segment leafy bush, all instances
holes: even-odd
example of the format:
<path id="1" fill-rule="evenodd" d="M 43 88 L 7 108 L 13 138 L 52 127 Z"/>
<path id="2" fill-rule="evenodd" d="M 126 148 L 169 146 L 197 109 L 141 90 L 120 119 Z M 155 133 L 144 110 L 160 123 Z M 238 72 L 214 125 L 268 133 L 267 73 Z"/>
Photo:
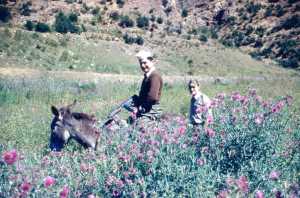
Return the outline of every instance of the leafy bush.
<path id="1" fill-rule="evenodd" d="M 136 44 L 141 45 L 145 44 L 144 43 L 144 40 L 141 36 L 137 36 L 135 40 Z"/>
<path id="2" fill-rule="evenodd" d="M 163 18 L 162 17 L 158 17 L 157 20 L 156 20 L 158 24 L 162 24 L 163 22 Z"/>
<path id="3" fill-rule="evenodd" d="M 27 20 L 24 26 L 27 30 L 32 31 L 35 27 L 35 25 L 32 21 L 28 20 Z"/>
<path id="4" fill-rule="evenodd" d="M 168 0 L 162 0 L 162 4 L 164 8 L 165 7 L 168 5 Z"/>
<path id="5" fill-rule="evenodd" d="M 188 10 L 187 9 L 183 9 L 181 13 L 181 16 L 184 17 L 184 18 L 188 16 Z"/>
<path id="6" fill-rule="evenodd" d="M 11 14 L 9 9 L 5 6 L 0 5 L 0 21 L 4 22 L 8 22 L 11 18 Z"/>
<path id="7" fill-rule="evenodd" d="M 31 11 L 30 7 L 32 4 L 29 0 L 28 2 L 24 2 L 23 5 L 22 3 L 20 9 L 19 7 L 20 14 L 26 16 L 30 16 Z"/>
<path id="8" fill-rule="evenodd" d="M 282 23 L 280 26 L 282 28 L 287 30 L 293 28 L 299 28 L 300 26 L 300 15 L 294 15 L 288 18 L 283 22 Z"/>
<path id="9" fill-rule="evenodd" d="M 199 40 L 203 42 L 207 42 L 208 40 L 206 36 L 204 35 L 200 35 Z"/>
<path id="10" fill-rule="evenodd" d="M 98 7 L 94 7 L 96 8 L 92 9 L 92 14 L 94 15 L 98 15 L 100 12 L 100 8 Z"/>
<path id="11" fill-rule="evenodd" d="M 35 27 L 35 31 L 45 33 L 46 32 L 50 32 L 50 28 L 49 25 L 44 23 L 38 22 Z"/>
<path id="12" fill-rule="evenodd" d="M 57 32 L 61 33 L 65 33 L 69 32 L 74 33 L 78 33 L 80 28 L 73 24 L 73 23 L 70 18 L 71 17 L 67 17 L 63 12 L 60 12 L 56 15 L 55 20 L 54 27 Z"/>
<path id="13" fill-rule="evenodd" d="M 118 11 L 112 11 L 109 16 L 111 16 L 109 17 L 115 21 L 118 21 L 120 17 L 120 16 Z"/>
<path id="14" fill-rule="evenodd" d="M 124 28 L 132 27 L 134 26 L 134 22 L 133 20 L 128 17 L 130 16 L 124 15 L 126 16 L 121 16 L 120 23 L 119 21 L 119 26 L 123 27 Z"/>
<path id="15" fill-rule="evenodd" d="M 266 8 L 268 9 L 265 10 L 264 16 L 267 17 L 272 16 L 272 12 L 273 8 L 274 7 L 270 6 Z"/>
<path id="16" fill-rule="evenodd" d="M 124 6 L 125 2 L 124 0 L 116 0 L 116 2 L 119 8 L 122 8 Z"/>
<path id="17" fill-rule="evenodd" d="M 78 14 L 74 12 L 73 12 L 69 14 L 68 18 L 69 18 L 71 22 L 76 23 L 78 22 Z"/>
<path id="18" fill-rule="evenodd" d="M 261 8 L 261 4 L 256 4 L 252 2 L 251 2 L 247 4 L 246 7 L 247 11 L 253 15 L 257 15 L 256 14 Z"/>
<path id="19" fill-rule="evenodd" d="M 285 13 L 284 8 L 279 4 L 278 3 L 275 7 L 275 15 L 278 17 L 280 17 L 284 15 Z"/>
<path id="20" fill-rule="evenodd" d="M 139 45 L 143 45 L 144 43 L 144 39 L 140 36 L 135 37 L 131 36 L 130 35 L 126 33 L 126 34 L 123 35 L 124 42 L 127 44 L 133 44 L 135 43 Z"/>
<path id="21" fill-rule="evenodd" d="M 144 16 L 139 16 L 136 21 L 138 27 L 141 28 L 148 28 L 149 24 L 149 20 L 148 17 Z"/>

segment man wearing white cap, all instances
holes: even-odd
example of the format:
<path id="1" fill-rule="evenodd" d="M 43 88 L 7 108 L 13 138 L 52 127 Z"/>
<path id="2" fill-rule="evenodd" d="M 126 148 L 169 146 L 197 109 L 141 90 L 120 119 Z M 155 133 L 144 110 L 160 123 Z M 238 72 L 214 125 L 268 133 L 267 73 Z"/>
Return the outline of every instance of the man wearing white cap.
<path id="1" fill-rule="evenodd" d="M 145 116 L 151 119 L 157 119 L 160 113 L 158 105 L 160 100 L 163 83 L 161 75 L 159 74 L 154 65 L 153 59 L 153 55 L 150 51 L 140 50 L 136 55 L 139 61 L 140 67 L 144 74 L 144 78 L 140 89 L 139 96 L 135 95 L 132 97 L 133 101 L 130 105 L 126 105 L 124 106 L 126 109 L 135 113 L 137 117 Z"/>

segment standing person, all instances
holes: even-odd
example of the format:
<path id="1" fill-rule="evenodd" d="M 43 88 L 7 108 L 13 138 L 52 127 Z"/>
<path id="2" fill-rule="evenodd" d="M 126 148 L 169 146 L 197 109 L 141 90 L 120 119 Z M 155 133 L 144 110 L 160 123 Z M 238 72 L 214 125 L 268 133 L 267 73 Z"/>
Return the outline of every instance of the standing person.
<path id="1" fill-rule="evenodd" d="M 124 105 L 124 109 L 125 108 L 135 114 L 137 118 L 144 116 L 154 120 L 159 118 L 161 112 L 159 106 L 160 99 L 163 85 L 163 81 L 161 76 L 154 66 L 153 54 L 149 51 L 141 50 L 136 55 L 139 62 L 140 68 L 144 74 L 144 77 L 141 86 L 140 90 L 139 95 L 133 95 L 131 101 Z"/>
<path id="2" fill-rule="evenodd" d="M 188 84 L 188 86 L 191 96 L 190 106 L 190 110 L 189 119 L 191 124 L 196 128 L 202 127 L 206 127 L 207 124 L 206 121 L 209 115 L 212 119 L 212 112 L 210 108 L 211 101 L 208 96 L 201 92 L 200 89 L 200 85 L 198 81 L 196 80 L 190 80 Z"/>

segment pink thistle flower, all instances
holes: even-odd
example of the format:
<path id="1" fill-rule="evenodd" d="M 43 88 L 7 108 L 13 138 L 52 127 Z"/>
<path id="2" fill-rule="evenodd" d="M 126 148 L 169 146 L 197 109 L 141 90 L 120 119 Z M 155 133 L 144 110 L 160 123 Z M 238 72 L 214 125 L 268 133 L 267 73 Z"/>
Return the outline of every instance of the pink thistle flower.
<path id="1" fill-rule="evenodd" d="M 205 147 L 202 147 L 201 152 L 204 153 L 208 153 L 209 149 L 206 145 Z"/>
<path id="2" fill-rule="evenodd" d="M 205 164 L 205 160 L 203 159 L 197 159 L 196 161 L 197 165 L 202 166 Z"/>
<path id="3" fill-rule="evenodd" d="M 241 176 L 240 178 L 236 180 L 236 183 L 240 191 L 245 192 L 243 193 L 247 193 L 249 189 L 249 186 L 248 181 L 246 177 L 247 176 Z"/>
<path id="4" fill-rule="evenodd" d="M 226 179 L 226 184 L 229 186 L 233 186 L 235 184 L 235 180 L 233 178 L 229 177 Z"/>
<path id="5" fill-rule="evenodd" d="M 271 173 L 269 175 L 269 179 L 274 180 L 275 180 L 279 179 L 280 173 L 276 171 L 271 171 Z"/>
<path id="6" fill-rule="evenodd" d="M 259 104 L 261 104 L 263 101 L 262 97 L 257 95 L 255 98 L 256 102 Z"/>
<path id="7" fill-rule="evenodd" d="M 255 117 L 255 122 L 257 125 L 261 125 L 264 119 L 264 118 L 263 114 L 257 114 Z"/>
<path id="8" fill-rule="evenodd" d="M 2 156 L 2 159 L 3 157 L 5 163 L 9 165 L 11 165 L 15 163 L 17 161 L 18 157 L 17 151 L 15 149 L 13 150 L 4 152 Z"/>
<path id="9" fill-rule="evenodd" d="M 49 176 L 47 176 L 44 180 L 44 187 L 47 188 L 53 185 L 54 183 L 55 185 L 55 179 L 53 177 Z"/>
<path id="10" fill-rule="evenodd" d="M 213 116 L 212 115 L 208 115 L 206 121 L 206 122 L 208 125 L 213 124 L 214 120 L 213 121 Z"/>
<path id="11" fill-rule="evenodd" d="M 240 101 L 241 97 L 242 97 L 238 92 L 234 92 L 231 96 L 231 100 L 234 101 Z"/>
<path id="12" fill-rule="evenodd" d="M 264 192 L 259 190 L 257 192 L 256 190 L 255 197 L 256 198 L 264 198 Z"/>
<path id="13" fill-rule="evenodd" d="M 221 190 L 217 196 L 217 198 L 227 198 L 228 196 L 228 191 L 226 190 L 222 190 L 222 192 Z"/>
<path id="14" fill-rule="evenodd" d="M 184 135 L 185 131 L 186 131 L 186 128 L 184 127 L 180 127 L 179 130 L 179 135 Z"/>
<path id="15" fill-rule="evenodd" d="M 215 131 L 214 130 L 210 128 L 206 128 L 206 131 L 205 129 L 207 136 L 211 137 L 211 138 L 215 136 Z"/>
<path id="16" fill-rule="evenodd" d="M 216 98 L 220 100 L 224 100 L 226 95 L 225 93 L 218 93 L 216 97 Z"/>
<path id="17" fill-rule="evenodd" d="M 21 190 L 24 192 L 28 192 L 30 190 L 31 186 L 32 185 L 28 182 L 25 182 L 21 184 Z"/>
<path id="18" fill-rule="evenodd" d="M 253 97 L 254 97 L 258 94 L 257 93 L 256 89 L 249 89 L 249 95 Z"/>
<path id="19" fill-rule="evenodd" d="M 89 197 L 87 198 L 96 198 L 96 196 L 92 194 L 91 194 L 87 196 Z"/>
<path id="20" fill-rule="evenodd" d="M 60 198 L 67 198 L 70 190 L 69 189 L 67 186 L 64 186 L 62 190 L 59 195 L 60 195 Z"/>

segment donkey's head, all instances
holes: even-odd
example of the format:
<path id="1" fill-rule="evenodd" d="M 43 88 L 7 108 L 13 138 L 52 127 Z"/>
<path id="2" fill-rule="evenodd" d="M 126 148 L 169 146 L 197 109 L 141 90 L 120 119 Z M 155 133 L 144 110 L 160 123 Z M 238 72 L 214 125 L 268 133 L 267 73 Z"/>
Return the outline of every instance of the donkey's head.
<path id="1" fill-rule="evenodd" d="M 94 116 L 83 113 L 72 112 L 72 107 L 75 105 L 76 101 L 74 101 L 73 104 L 58 109 L 52 105 L 51 109 L 52 113 L 53 113 L 54 117 L 51 124 L 51 128 L 50 147 L 51 150 L 60 151 L 68 141 L 71 138 L 73 138 L 84 147 L 91 147 L 96 149 L 100 134 L 100 132 L 97 126 L 97 121 Z"/>
<path id="2" fill-rule="evenodd" d="M 51 123 L 51 129 L 50 144 L 50 148 L 51 150 L 60 151 L 68 141 L 71 136 L 70 131 L 70 126 L 67 125 L 68 122 L 72 117 L 71 109 L 75 106 L 77 100 L 73 100 L 75 101 L 71 104 L 64 107 L 59 108 L 59 109 L 54 106 L 51 106 L 51 110 L 54 117 Z"/>

